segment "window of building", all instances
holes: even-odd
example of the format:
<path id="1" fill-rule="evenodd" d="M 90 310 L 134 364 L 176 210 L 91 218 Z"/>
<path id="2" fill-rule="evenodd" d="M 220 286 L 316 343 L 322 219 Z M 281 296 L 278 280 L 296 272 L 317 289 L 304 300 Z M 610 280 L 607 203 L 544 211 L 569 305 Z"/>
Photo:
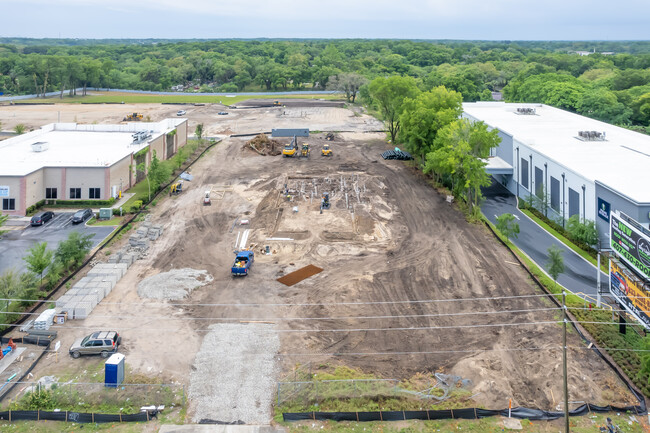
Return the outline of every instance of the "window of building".
<path id="1" fill-rule="evenodd" d="M 529 172 L 528 170 L 529 164 L 527 160 L 523 158 L 521 158 L 521 182 L 520 180 L 521 185 L 528 189 L 529 187 L 529 182 L 528 178 L 529 176 Z"/>
<path id="2" fill-rule="evenodd" d="M 570 188 L 569 189 L 569 217 L 573 216 L 574 215 L 579 215 L 580 211 L 580 194 L 576 191 Z"/>
<path id="3" fill-rule="evenodd" d="M 551 188 L 551 208 L 558 212 L 560 211 L 560 184 L 559 180 L 551 176 L 550 180 Z"/>
<path id="4" fill-rule="evenodd" d="M 46 199 L 57 199 L 57 188 L 46 188 Z"/>
<path id="5" fill-rule="evenodd" d="M 15 210 L 15 199 L 11 198 L 4 198 L 2 202 L 2 209 L 5 210 Z"/>
<path id="6" fill-rule="evenodd" d="M 81 199 L 81 188 L 70 188 L 70 199 Z"/>
<path id="7" fill-rule="evenodd" d="M 543 172 L 540 168 L 536 167 L 535 168 L 535 194 L 540 198 L 544 198 L 544 185 Z"/>
<path id="8" fill-rule="evenodd" d="M 100 188 L 89 188 L 89 198 L 92 199 L 100 199 L 101 197 L 100 192 Z"/>

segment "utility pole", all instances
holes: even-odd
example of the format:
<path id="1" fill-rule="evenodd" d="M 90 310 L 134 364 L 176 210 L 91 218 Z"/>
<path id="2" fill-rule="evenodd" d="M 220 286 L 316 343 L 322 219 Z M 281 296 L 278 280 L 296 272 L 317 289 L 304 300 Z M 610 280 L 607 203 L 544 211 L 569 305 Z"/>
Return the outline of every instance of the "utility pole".
<path id="1" fill-rule="evenodd" d="M 597 265 L 596 263 L 597 271 L 597 303 L 596 305 L 599 309 L 601 306 L 601 280 L 600 259 L 600 240 L 599 242 L 597 254 Z"/>
<path id="2" fill-rule="evenodd" d="M 563 323 L 563 380 L 564 402 L 565 431 L 565 433 L 570 433 L 569 418 L 568 393 L 567 361 L 567 345 L 566 341 L 567 331 L 567 321 L 566 298 L 566 293 L 564 289 L 562 291 Z"/>

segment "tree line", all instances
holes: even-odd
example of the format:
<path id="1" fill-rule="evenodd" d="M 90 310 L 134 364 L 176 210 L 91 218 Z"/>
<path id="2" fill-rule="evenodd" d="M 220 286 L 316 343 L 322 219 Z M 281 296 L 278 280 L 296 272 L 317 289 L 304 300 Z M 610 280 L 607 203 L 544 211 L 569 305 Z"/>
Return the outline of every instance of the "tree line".
<path id="1" fill-rule="evenodd" d="M 344 91 L 351 102 L 361 86 L 374 78 L 397 75 L 413 77 L 422 90 L 442 86 L 461 94 L 464 101 L 492 100 L 492 92 L 502 92 L 506 102 L 542 102 L 608 122 L 642 129 L 650 125 L 650 42 L 491 42 L 380 40 L 222 40 L 200 41 L 95 41 L 4 39 L 0 41 L 0 91 L 12 94 L 39 94 L 59 90 L 61 98 L 76 92 L 71 89 L 92 87 L 168 91 L 174 86 L 205 92 L 272 91 L 278 90 L 333 89 Z M 577 55 L 575 50 L 597 51 L 590 55 Z"/>

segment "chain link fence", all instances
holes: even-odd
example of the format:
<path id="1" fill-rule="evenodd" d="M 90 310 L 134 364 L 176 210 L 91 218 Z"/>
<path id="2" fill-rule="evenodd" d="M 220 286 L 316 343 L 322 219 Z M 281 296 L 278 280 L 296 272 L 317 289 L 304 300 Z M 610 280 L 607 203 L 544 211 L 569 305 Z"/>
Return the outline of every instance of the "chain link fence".
<path id="1" fill-rule="evenodd" d="M 185 385 L 179 384 L 121 384 L 116 387 L 107 387 L 102 383 L 79 383 L 75 382 L 55 383 L 33 382 L 15 382 L 17 392 L 13 398 L 3 400 L 3 409 L 24 410 L 73 410 L 81 412 L 123 413 L 138 413 L 143 406 L 163 406 L 167 409 L 182 406 L 186 403 Z"/>

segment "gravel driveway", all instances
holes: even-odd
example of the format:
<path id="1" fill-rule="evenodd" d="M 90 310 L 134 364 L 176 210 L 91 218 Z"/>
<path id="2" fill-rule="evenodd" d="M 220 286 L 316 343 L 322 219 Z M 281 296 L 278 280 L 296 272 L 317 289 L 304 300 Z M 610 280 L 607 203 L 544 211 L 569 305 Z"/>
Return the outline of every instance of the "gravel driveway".
<path id="1" fill-rule="evenodd" d="M 193 413 L 193 422 L 208 419 L 223 422 L 241 422 L 249 424 L 268 424 L 272 417 L 271 407 L 276 388 L 276 366 L 274 358 L 279 349 L 279 338 L 273 330 L 273 325 L 265 324 L 213 324 L 204 338 L 200 349 L 196 356 L 190 378 L 189 396 L 191 413 Z"/>

